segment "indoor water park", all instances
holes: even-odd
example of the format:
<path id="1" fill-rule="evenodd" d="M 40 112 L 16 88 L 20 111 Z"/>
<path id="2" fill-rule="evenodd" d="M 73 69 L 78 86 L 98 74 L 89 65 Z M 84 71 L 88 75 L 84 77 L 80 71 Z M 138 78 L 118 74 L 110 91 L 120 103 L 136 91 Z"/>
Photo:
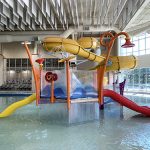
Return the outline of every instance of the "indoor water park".
<path id="1" fill-rule="evenodd" d="M 149 29 L 150 0 L 51 0 L 0 0 L 0 67 L 1 71 L 0 76 L 0 150 L 68 150 L 150 150 L 150 71 L 150 27 Z"/>

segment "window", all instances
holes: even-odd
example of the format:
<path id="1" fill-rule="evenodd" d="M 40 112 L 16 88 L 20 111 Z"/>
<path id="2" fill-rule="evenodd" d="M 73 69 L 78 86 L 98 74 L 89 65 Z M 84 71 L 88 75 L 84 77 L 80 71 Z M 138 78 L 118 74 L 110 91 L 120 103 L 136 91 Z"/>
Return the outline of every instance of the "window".
<path id="1" fill-rule="evenodd" d="M 29 67 L 31 67 L 31 64 L 29 59 L 27 59 L 28 68 Z"/>
<path id="2" fill-rule="evenodd" d="M 142 69 L 137 69 L 125 71 L 122 72 L 121 76 L 124 76 L 120 78 L 124 78 L 128 80 L 127 81 L 125 89 L 129 91 L 137 92 L 141 91 L 139 92 L 150 92 L 150 68 L 140 68 Z"/>
<path id="3" fill-rule="evenodd" d="M 139 39 L 139 50 L 145 50 L 145 39 L 141 39 L 140 41 Z"/>
<path id="4" fill-rule="evenodd" d="M 146 92 L 150 92 L 150 68 L 140 68 L 142 69 L 137 69 L 125 71 L 124 70 L 121 76 L 123 76 L 127 79 L 126 90 L 130 90 L 138 92 L 141 91 Z M 122 56 L 133 55 L 137 56 L 141 55 L 150 54 L 150 34 L 146 33 L 143 33 L 139 35 L 131 38 L 132 42 L 135 44 L 135 47 L 123 50 L 123 48 L 119 48 L 119 54 Z M 120 45 L 124 43 L 124 39 L 120 39 Z M 124 77 L 120 77 L 122 78 Z"/>
<path id="5" fill-rule="evenodd" d="M 138 56 L 139 55 L 138 52 L 137 50 L 137 52 L 133 52 L 133 54 L 134 56 Z"/>
<path id="6" fill-rule="evenodd" d="M 56 58 L 48 58 L 46 59 L 45 60 L 45 68 L 43 69 L 48 70 L 52 70 L 63 69 L 64 67 L 64 63 L 59 63 L 58 60 L 60 59 Z"/>
<path id="7" fill-rule="evenodd" d="M 15 67 L 15 59 L 10 59 L 10 67 Z"/>
<path id="8" fill-rule="evenodd" d="M 147 49 L 146 52 L 146 54 L 150 54 L 150 49 Z"/>
<path id="9" fill-rule="evenodd" d="M 138 35 L 138 39 L 145 39 L 145 33 L 140 33 L 142 34 Z"/>
<path id="10" fill-rule="evenodd" d="M 133 47 L 133 51 L 138 51 L 138 41 L 134 41 L 135 46 Z"/>
<path id="11" fill-rule="evenodd" d="M 53 67 L 58 67 L 58 59 L 53 59 Z"/>
<path id="12" fill-rule="evenodd" d="M 31 67 L 31 65 L 29 59 L 22 59 L 14 58 L 16 59 L 9 58 L 11 59 L 7 59 L 6 63 L 7 61 L 7 70 L 11 70 L 10 69 L 11 66 L 11 69 L 16 70 L 21 70 L 22 68 L 27 69 L 29 68 L 27 67 Z"/>
<path id="13" fill-rule="evenodd" d="M 146 38 L 146 49 L 150 49 L 150 38 Z"/>
<path id="14" fill-rule="evenodd" d="M 7 62 L 6 68 L 6 72 L 4 72 L 6 77 L 6 81 L 9 81 L 11 89 L 12 90 L 16 91 L 17 90 L 31 90 L 31 82 L 32 78 L 31 67 L 29 69 L 29 66 L 31 66 L 29 62 L 29 59 L 25 59 L 24 57 L 24 59 L 14 58 L 8 58 L 10 59 L 6 59 L 6 64 Z M 28 84 L 28 88 L 27 86 Z M 25 86 L 22 86 L 23 85 Z"/>
<path id="15" fill-rule="evenodd" d="M 6 64 L 7 68 L 8 68 L 10 64 L 10 59 L 7 59 L 7 66 Z"/>
<path id="16" fill-rule="evenodd" d="M 46 67 L 51 67 L 51 59 L 46 59 Z"/>
<path id="17" fill-rule="evenodd" d="M 119 48 L 119 55 L 121 56 L 134 55 L 136 56 L 141 55 L 150 54 L 150 34 L 146 33 L 143 33 L 137 36 L 132 37 L 131 40 L 135 45 L 133 48 L 129 48 L 125 49 L 127 48 L 124 49 L 120 47 Z M 124 39 L 122 38 L 120 38 L 120 45 L 124 44 Z"/>
<path id="18" fill-rule="evenodd" d="M 21 59 L 16 59 L 16 67 L 21 67 Z"/>
<path id="19" fill-rule="evenodd" d="M 22 67 L 27 67 L 27 63 L 28 65 L 27 60 L 27 59 L 22 59 Z"/>

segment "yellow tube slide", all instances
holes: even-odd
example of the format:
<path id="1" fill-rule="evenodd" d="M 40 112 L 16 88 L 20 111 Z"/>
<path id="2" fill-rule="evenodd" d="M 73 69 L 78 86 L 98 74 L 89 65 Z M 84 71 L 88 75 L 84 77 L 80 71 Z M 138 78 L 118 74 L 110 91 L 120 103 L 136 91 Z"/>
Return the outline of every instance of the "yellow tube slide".
<path id="1" fill-rule="evenodd" d="M 49 38 L 45 38 L 43 42 L 43 47 L 48 51 L 53 51 L 54 48 L 58 46 L 61 46 L 62 49 L 60 50 L 76 55 L 78 55 L 86 59 L 90 60 L 89 62 L 92 63 L 93 63 L 93 67 L 89 68 L 87 67 L 90 67 L 87 62 L 83 63 L 82 64 L 83 68 L 81 67 L 79 68 L 84 70 L 87 69 L 87 68 L 93 70 L 100 66 L 98 65 L 103 65 L 103 61 L 105 60 L 105 56 L 100 56 L 96 55 L 96 54 L 84 49 L 85 48 L 90 48 L 95 49 L 98 45 L 98 43 L 96 39 L 91 37 L 85 37 L 78 40 L 78 44 L 76 41 L 69 39 L 54 37 L 47 37 Z M 106 71 L 115 71 L 123 69 L 131 69 L 135 67 L 136 65 L 136 58 L 133 56 L 111 56 L 109 59 L 113 65 L 107 66 Z M 90 61 L 98 62 L 100 64 L 97 64 Z"/>
<path id="2" fill-rule="evenodd" d="M 79 44 L 80 45 L 84 48 L 89 49 L 96 49 L 98 46 L 98 40 L 96 38 L 90 37 L 83 37 L 81 38 L 77 41 Z"/>
<path id="3" fill-rule="evenodd" d="M 106 71 L 117 71 L 127 69 L 132 69 L 136 67 L 137 61 L 135 56 L 110 56 L 109 60 L 113 63 L 111 65 L 106 67 Z"/>
<path id="4" fill-rule="evenodd" d="M 72 54 L 77 55 L 78 55 L 92 61 L 98 62 L 100 63 L 104 61 L 105 59 L 105 57 L 96 55 L 96 54 L 84 49 L 84 48 L 79 45 L 76 41 L 69 39 L 54 37 L 47 37 L 49 38 L 45 38 L 43 42 L 43 47 L 48 51 L 53 51 L 53 49 L 60 46 L 62 47 L 62 51 L 65 51 Z"/>
<path id="5" fill-rule="evenodd" d="M 32 95 L 20 101 L 14 103 L 7 107 L 4 111 L 0 113 L 0 118 L 7 117 L 11 115 L 12 113 L 16 111 L 16 109 L 17 109 L 28 104 L 33 102 L 36 98 L 36 94 L 32 94 Z"/>

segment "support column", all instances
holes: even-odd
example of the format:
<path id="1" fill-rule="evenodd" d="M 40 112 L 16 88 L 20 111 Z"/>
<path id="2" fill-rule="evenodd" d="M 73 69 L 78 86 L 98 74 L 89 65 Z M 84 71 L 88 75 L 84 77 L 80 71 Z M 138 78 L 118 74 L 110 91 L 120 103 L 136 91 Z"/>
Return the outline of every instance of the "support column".
<path id="1" fill-rule="evenodd" d="M 54 103 L 54 80 L 52 80 L 51 83 L 51 95 L 50 102 L 53 103 Z"/>
<path id="2" fill-rule="evenodd" d="M 67 107 L 69 111 L 70 109 L 70 73 L 69 60 L 66 60 L 66 70 L 67 84 Z"/>
<path id="3" fill-rule="evenodd" d="M 97 71 L 99 79 L 97 80 L 99 80 L 98 83 L 98 100 L 100 107 L 99 105 L 100 109 L 104 109 L 104 105 L 103 92 L 103 85 L 104 73 L 104 69 L 106 69 L 102 66 L 101 65 L 98 69 L 98 73 Z"/>

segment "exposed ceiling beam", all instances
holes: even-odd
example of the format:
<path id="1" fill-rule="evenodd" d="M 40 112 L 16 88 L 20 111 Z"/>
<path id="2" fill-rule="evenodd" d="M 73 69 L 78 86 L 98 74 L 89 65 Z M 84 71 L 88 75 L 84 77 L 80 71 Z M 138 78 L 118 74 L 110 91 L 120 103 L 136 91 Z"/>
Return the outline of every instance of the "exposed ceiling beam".
<path id="1" fill-rule="evenodd" d="M 60 12 L 60 7 L 57 1 L 54 1 L 55 3 L 54 5 L 53 1 L 50 0 L 51 1 L 49 1 L 53 12 L 54 16 L 53 15 L 55 22 L 54 21 L 55 26 L 54 24 L 55 29 L 57 25 L 55 24 L 58 24 L 58 23 L 62 25 L 63 26 L 63 23 L 61 19 Z M 56 19 L 57 17 L 57 21 L 56 23 Z M 64 28 L 65 27 L 63 27 L 63 28 Z"/>
<path id="2" fill-rule="evenodd" d="M 89 16 L 90 20 L 90 26 L 92 23 L 92 18 L 93 8 L 93 3 L 94 5 L 93 1 L 95 0 L 90 0 L 90 12 Z"/>
<path id="3" fill-rule="evenodd" d="M 0 43 L 14 42 L 21 41 L 19 42 L 24 41 L 34 41 L 38 40 L 39 41 L 43 40 L 43 38 L 48 37 L 53 37 L 51 36 L 60 37 L 66 38 L 73 33 L 74 33 L 75 30 L 73 29 L 69 29 L 64 32 L 65 31 L 51 31 L 47 32 L 49 31 L 33 32 L 34 31 L 29 32 L 23 31 L 25 32 L 5 32 L 1 33 L 0 31 Z"/>
<path id="4" fill-rule="evenodd" d="M 146 31 L 150 29 L 150 21 L 133 27 L 132 28 L 128 28 L 126 32 L 127 32 L 131 35 L 133 36 L 141 33 Z"/>
<path id="5" fill-rule="evenodd" d="M 132 23 L 133 23 L 143 10 L 148 4 L 149 2 L 150 4 L 150 0 L 144 0 L 142 5 L 141 5 L 139 9 L 138 7 L 138 9 L 134 15 L 126 25 L 124 29 L 122 30 L 126 31 Z"/>
<path id="6" fill-rule="evenodd" d="M 74 12 L 73 9 L 73 5 L 71 0 L 68 0 L 69 8 L 70 8 L 72 17 L 72 21 L 73 25 L 76 25 L 75 20 Z"/>
<path id="7" fill-rule="evenodd" d="M 102 24 L 104 24 L 106 18 L 109 18 L 108 14 L 109 14 L 111 7 L 113 3 L 113 0 L 108 0 L 106 6 L 108 7 L 106 9 L 104 18 Z"/>
<path id="8" fill-rule="evenodd" d="M 104 18 L 105 20 L 105 14 L 107 10 L 106 5 L 107 1 L 105 0 L 103 0 L 101 10 L 101 12 L 100 17 L 101 15 L 100 22 L 100 26 L 102 26 L 105 21 Z"/>
<path id="9" fill-rule="evenodd" d="M 111 31 L 112 29 L 111 27 L 111 29 L 107 27 L 108 28 L 101 26 L 100 28 L 96 28 L 93 26 L 90 27 L 89 30 L 83 30 L 83 26 L 79 26 L 79 28 L 78 29 L 74 28 L 70 28 L 64 32 L 62 31 L 43 31 L 39 32 L 35 31 L 27 32 L 28 31 L 20 32 L 0 32 L 0 43 L 9 42 L 19 41 L 23 41 L 27 40 L 28 41 L 41 40 L 46 37 L 53 36 L 58 37 L 62 37 L 66 38 L 70 35 L 74 33 L 87 32 L 88 33 L 94 32 L 98 32 Z M 113 28 L 114 31 L 119 32 L 120 32 L 117 28 Z"/>
<path id="10" fill-rule="evenodd" d="M 84 22 L 83 15 L 83 1 L 79 0 L 80 2 L 81 14 L 81 23 L 79 24 L 83 25 L 83 20 Z"/>
<path id="11" fill-rule="evenodd" d="M 83 26 L 79 26 L 79 28 L 74 30 L 76 31 L 75 32 L 79 33 L 80 32 L 92 32 L 90 33 L 95 32 L 101 32 L 108 31 L 112 31 L 112 30 L 118 33 L 118 32 L 122 32 L 117 28 L 116 27 L 102 26 L 98 27 L 92 26 L 89 27 L 89 30 L 83 30 Z"/>
<path id="12" fill-rule="evenodd" d="M 85 0 L 86 4 L 85 5 L 85 11 L 86 9 L 85 16 L 85 25 L 87 25 L 88 19 L 88 2 L 87 1 L 89 0 Z"/>
<path id="13" fill-rule="evenodd" d="M 120 5 L 118 7 L 118 11 L 117 16 L 114 21 L 114 24 L 116 24 L 119 18 L 120 17 L 123 10 L 123 8 L 124 10 L 126 5 L 128 1 L 129 0 L 121 0 L 120 3 Z"/>
<path id="14" fill-rule="evenodd" d="M 67 20 L 66 19 L 67 22 L 71 21 L 72 16 L 70 8 L 68 4 L 68 0 L 63 0 L 62 2 L 64 7 L 64 11 L 67 17 L 66 16 Z"/>
<path id="15" fill-rule="evenodd" d="M 17 31 L 13 32 L 9 31 L 4 31 L 6 32 L 0 32 L 0 35 L 52 35 L 50 34 L 54 35 L 57 34 L 55 35 L 61 34 L 65 31 Z"/>
<path id="16" fill-rule="evenodd" d="M 77 27 L 79 27 L 79 22 L 78 9 L 77 2 L 78 1 L 74 0 L 75 10 L 76 17 Z"/>
<path id="17" fill-rule="evenodd" d="M 98 4 L 100 6 L 97 12 L 98 16 L 97 14 L 97 27 L 98 27 L 101 21 L 102 8 L 103 4 L 103 0 L 100 0 L 97 2 L 97 6 Z"/>
<path id="18" fill-rule="evenodd" d="M 95 21 L 96 12 L 97 6 L 97 2 L 98 4 L 97 0 L 94 0 L 94 7 L 93 11 L 93 15 L 92 19 L 93 17 L 92 25 L 96 24 L 95 23 L 94 21 Z"/>

